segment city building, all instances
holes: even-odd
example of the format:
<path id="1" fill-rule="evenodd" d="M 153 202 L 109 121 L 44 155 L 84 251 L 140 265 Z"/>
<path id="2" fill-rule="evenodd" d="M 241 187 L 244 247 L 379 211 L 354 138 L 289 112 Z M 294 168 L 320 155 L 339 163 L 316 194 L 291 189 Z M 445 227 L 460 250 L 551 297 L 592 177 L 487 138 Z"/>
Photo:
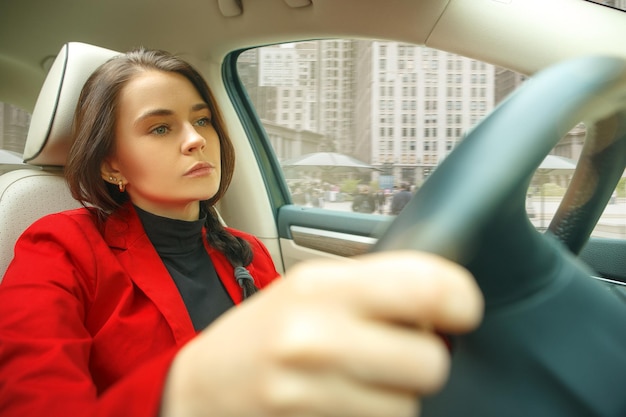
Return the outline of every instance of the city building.
<path id="1" fill-rule="evenodd" d="M 362 46 L 361 52 L 371 56 L 366 78 L 363 72 L 356 74 L 360 78 L 364 78 L 372 86 L 368 89 L 357 89 L 357 101 L 370 104 L 360 107 L 360 111 L 369 111 L 369 115 L 360 115 L 360 120 L 369 120 L 369 136 L 357 135 L 357 141 L 365 140 L 371 142 L 370 155 L 357 155 L 377 166 L 391 166 L 395 186 L 402 181 L 419 186 L 436 166 L 446 157 L 463 138 L 467 131 L 486 115 L 494 106 L 494 66 L 467 58 L 429 48 L 392 42 L 373 42 L 371 46 Z M 366 147 L 356 145 L 359 150 Z M 362 70 L 359 64 L 357 71 Z"/>
<path id="2" fill-rule="evenodd" d="M 353 61 L 353 42 L 345 40 L 313 41 L 267 47 L 243 53 L 238 63 L 238 69 L 246 73 L 245 84 L 259 116 L 265 122 L 284 126 L 297 131 L 304 130 L 321 133 L 324 137 L 318 150 L 334 151 L 349 154 L 353 153 L 353 142 L 348 139 L 352 134 L 353 96 L 354 92 Z M 280 160 L 288 156 L 277 153 Z"/>
<path id="3" fill-rule="evenodd" d="M 24 149 L 28 129 L 30 122 L 30 114 L 19 108 L 6 103 L 0 102 L 0 149 L 7 150 L 22 154 Z"/>

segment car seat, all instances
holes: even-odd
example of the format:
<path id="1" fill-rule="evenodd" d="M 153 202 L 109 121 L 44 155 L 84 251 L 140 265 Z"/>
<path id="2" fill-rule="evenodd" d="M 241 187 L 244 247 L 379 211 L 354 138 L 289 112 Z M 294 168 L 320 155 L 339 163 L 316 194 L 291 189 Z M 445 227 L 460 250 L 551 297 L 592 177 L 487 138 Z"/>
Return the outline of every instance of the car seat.
<path id="1" fill-rule="evenodd" d="M 73 199 L 63 177 L 63 169 L 73 139 L 71 134 L 73 115 L 80 92 L 86 80 L 96 68 L 107 60 L 119 53 L 114 51 L 82 43 L 72 42 L 64 45 L 51 67 L 40 92 L 33 112 L 23 155 L 25 164 L 16 169 L 0 175 L 0 282 L 13 256 L 14 244 L 23 231 L 37 219 L 47 214 L 78 207 L 80 203 Z"/>

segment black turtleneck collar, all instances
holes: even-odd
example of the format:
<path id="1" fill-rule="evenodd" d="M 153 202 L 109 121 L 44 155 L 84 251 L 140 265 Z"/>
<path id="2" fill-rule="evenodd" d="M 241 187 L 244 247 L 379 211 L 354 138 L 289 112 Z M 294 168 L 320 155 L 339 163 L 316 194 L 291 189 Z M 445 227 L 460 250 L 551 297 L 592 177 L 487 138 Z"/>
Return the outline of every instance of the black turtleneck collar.
<path id="1" fill-rule="evenodd" d="M 146 234 L 159 254 L 162 256 L 170 254 L 179 254 L 189 252 L 197 249 L 202 237 L 201 231 L 206 219 L 206 214 L 200 209 L 199 220 L 188 221 L 173 219 L 156 215 L 148 212 L 136 206 L 134 206 L 137 213 L 144 227 Z"/>

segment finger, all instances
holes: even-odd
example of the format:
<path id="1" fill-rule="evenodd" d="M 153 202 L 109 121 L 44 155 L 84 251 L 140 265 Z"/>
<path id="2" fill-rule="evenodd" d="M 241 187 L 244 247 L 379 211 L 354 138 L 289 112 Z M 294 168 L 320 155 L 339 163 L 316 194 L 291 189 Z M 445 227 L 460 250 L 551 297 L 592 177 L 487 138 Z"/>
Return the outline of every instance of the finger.
<path id="1" fill-rule="evenodd" d="M 344 357 L 335 354 L 336 363 L 330 364 L 356 379 L 370 383 L 410 391 L 420 396 L 433 393 L 441 389 L 448 377 L 450 364 L 449 350 L 441 338 L 431 333 L 423 332 L 416 332 L 408 328 L 386 326 L 376 323 L 372 325 L 354 328 L 352 332 L 340 340 L 349 345 L 340 351 L 350 353 Z M 356 350 L 353 346 L 360 346 Z"/>
<path id="2" fill-rule="evenodd" d="M 274 335 L 271 350 L 273 359 L 287 367 L 316 370 L 324 369 L 337 371 L 363 383 L 394 388 L 419 394 L 428 394 L 440 389 L 446 380 L 449 372 L 449 351 L 440 337 L 432 333 L 405 326 L 393 326 L 383 322 L 359 319 L 345 315 L 334 314 L 330 315 L 297 312 L 288 319 L 283 331 Z"/>
<path id="3" fill-rule="evenodd" d="M 260 404 L 273 415 L 321 416 L 334 417 L 404 417 L 415 416 L 419 409 L 419 402 L 415 395 L 411 392 L 385 388 L 363 383 L 331 370 L 308 370 L 304 372 L 288 369 L 278 369 L 275 374 L 275 378 L 270 378 L 259 387 Z"/>
<path id="4" fill-rule="evenodd" d="M 286 276 L 295 278 L 292 284 L 299 287 L 295 292 L 305 298 L 309 295 L 317 297 L 324 293 L 327 302 L 334 302 L 347 308 L 351 308 L 363 315 L 373 319 L 395 321 L 416 325 L 431 327 L 443 332 L 452 333 L 464 332 L 475 328 L 482 318 L 483 306 L 482 295 L 471 275 L 462 267 L 435 255 L 411 251 L 397 251 L 363 256 L 352 262 L 325 261 L 308 263 L 306 267 L 298 266 Z"/>

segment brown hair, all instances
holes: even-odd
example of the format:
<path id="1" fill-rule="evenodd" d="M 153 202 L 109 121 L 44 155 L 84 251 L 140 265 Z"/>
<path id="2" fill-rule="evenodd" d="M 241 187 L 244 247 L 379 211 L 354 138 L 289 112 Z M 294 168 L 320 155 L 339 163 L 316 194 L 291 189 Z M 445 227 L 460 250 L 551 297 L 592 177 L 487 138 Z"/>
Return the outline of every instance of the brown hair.
<path id="1" fill-rule="evenodd" d="M 231 182 L 235 164 L 234 147 L 227 133 L 221 113 L 206 82 L 196 69 L 183 60 L 167 52 L 140 48 L 114 57 L 99 67 L 89 78 L 81 91 L 74 117 L 73 131 L 74 141 L 70 150 L 65 170 L 65 175 L 73 197 L 85 206 L 92 206 L 99 222 L 103 222 L 106 218 L 120 208 L 128 199 L 127 193 L 121 191 L 114 185 L 103 180 L 101 176 L 101 166 L 105 159 L 113 153 L 115 144 L 116 109 L 118 105 L 120 92 L 136 75 L 147 70 L 154 70 L 179 73 L 189 80 L 209 107 L 212 115 L 212 122 L 220 140 L 221 168 L 221 178 L 219 187 L 215 195 L 200 204 L 207 213 L 206 225 L 208 243 L 223 253 L 237 270 L 239 266 L 247 266 L 252 260 L 252 251 L 247 241 L 231 234 L 223 227 L 213 206 L 224 194 Z M 246 297 L 256 292 L 252 279 L 236 277 Z"/>

